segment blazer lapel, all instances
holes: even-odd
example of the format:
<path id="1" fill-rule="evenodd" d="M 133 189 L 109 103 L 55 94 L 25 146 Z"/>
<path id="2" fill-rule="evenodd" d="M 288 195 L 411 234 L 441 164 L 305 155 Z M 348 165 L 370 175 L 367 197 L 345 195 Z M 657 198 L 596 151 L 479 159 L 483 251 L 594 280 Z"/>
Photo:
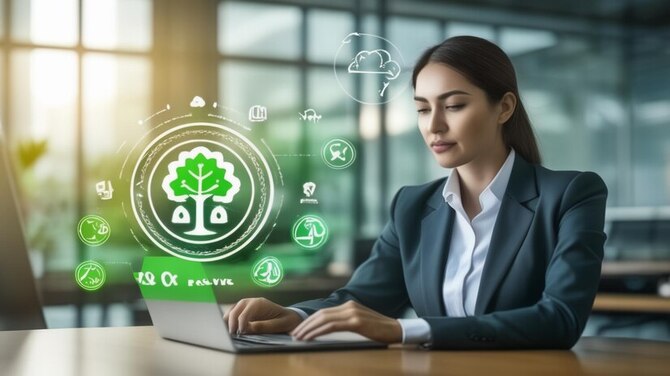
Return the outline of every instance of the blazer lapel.
<path id="1" fill-rule="evenodd" d="M 480 315 L 486 313 L 489 305 L 499 285 L 509 269 L 525 238 L 534 216 L 534 211 L 523 204 L 537 197 L 537 189 L 535 183 L 535 173 L 534 168 L 517 154 L 505 195 L 504 195 L 492 235 L 491 241 L 483 270 L 475 308 L 475 315 Z"/>
<path id="2" fill-rule="evenodd" d="M 430 198 L 427 203 L 433 210 L 422 220 L 419 252 L 421 259 L 421 277 L 424 300 L 424 316 L 442 316 L 446 315 L 442 293 L 442 288 L 455 213 L 453 209 L 444 201 L 441 190 L 445 184 L 440 184 L 437 190 Z"/>

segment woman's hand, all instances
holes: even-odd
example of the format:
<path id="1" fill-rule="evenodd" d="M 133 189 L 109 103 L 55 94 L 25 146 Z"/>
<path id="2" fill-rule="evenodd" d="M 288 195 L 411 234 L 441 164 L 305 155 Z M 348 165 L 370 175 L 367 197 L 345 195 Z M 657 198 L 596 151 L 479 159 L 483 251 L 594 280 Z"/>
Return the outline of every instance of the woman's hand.
<path id="1" fill-rule="evenodd" d="M 299 340 L 310 340 L 318 336 L 329 333 L 339 331 L 351 331 L 362 335 L 375 341 L 389 344 L 402 342 L 402 327 L 398 321 L 380 314 L 354 301 L 349 301 L 341 305 L 330 308 L 322 309 L 313 314 L 296 327 L 290 334 Z"/>
<path id="2" fill-rule="evenodd" d="M 241 300 L 232 307 L 224 316 L 225 321 L 231 334 L 240 333 L 286 333 L 292 330 L 302 322 L 300 315 L 294 311 L 274 303 L 264 298 L 249 298 Z"/>

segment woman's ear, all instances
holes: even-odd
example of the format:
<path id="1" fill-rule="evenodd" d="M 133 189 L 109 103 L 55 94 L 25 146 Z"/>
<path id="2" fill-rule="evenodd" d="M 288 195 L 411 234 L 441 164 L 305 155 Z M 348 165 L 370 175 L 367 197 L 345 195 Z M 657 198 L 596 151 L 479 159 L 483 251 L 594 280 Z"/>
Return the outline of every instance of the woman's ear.
<path id="1" fill-rule="evenodd" d="M 509 120 L 514 112 L 517 103 L 517 99 L 514 93 L 510 92 L 506 92 L 503 96 L 500 102 L 501 108 L 501 112 L 498 117 L 498 124 L 503 124 Z"/>

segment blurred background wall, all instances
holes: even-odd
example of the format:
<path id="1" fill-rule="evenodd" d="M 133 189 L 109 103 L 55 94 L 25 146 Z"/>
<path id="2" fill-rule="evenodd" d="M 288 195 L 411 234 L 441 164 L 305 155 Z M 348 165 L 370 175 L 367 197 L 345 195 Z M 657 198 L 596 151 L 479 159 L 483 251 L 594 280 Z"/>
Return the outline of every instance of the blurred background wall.
<path id="1" fill-rule="evenodd" d="M 117 172 L 121 144 L 136 139 L 149 130 L 138 122 L 169 103 L 185 102 L 197 95 L 243 112 L 256 103 L 267 106 L 271 118 L 266 133 L 276 154 L 304 153 L 318 146 L 326 135 L 346 136 L 360 147 L 356 165 L 336 177 L 318 163 L 279 160 L 286 179 L 286 218 L 293 218 L 306 175 L 317 181 L 320 210 L 331 218 L 335 235 L 324 252 L 316 255 L 295 250 L 287 236 L 277 236 L 273 245 L 290 258 L 285 285 L 272 296 L 281 303 L 322 295 L 345 282 L 385 223 L 390 199 L 400 186 L 429 181 L 446 175 L 426 149 L 417 130 L 411 87 L 389 103 L 371 106 L 353 101 L 336 83 L 332 63 L 342 38 L 354 31 L 376 34 L 390 40 L 402 52 L 407 72 L 423 50 L 451 36 L 467 34 L 490 39 L 508 53 L 516 67 L 523 101 L 534 125 L 547 168 L 589 170 L 599 173 L 608 185 L 608 240 L 601 293 L 586 333 L 670 339 L 668 297 L 662 298 L 670 270 L 670 3 L 663 0 L 534 1 L 530 0 L 411 1 L 407 0 L 328 1 L 126 0 L 0 0 L 0 119 L 15 161 L 33 268 L 39 280 L 49 327 L 147 324 L 148 317 L 127 269 L 122 264 L 107 288 L 94 295 L 82 293 L 71 280 L 74 266 L 95 253 L 77 241 L 76 222 L 86 213 L 100 209 L 94 188 L 95 182 Z M 102 254 L 94 256 L 135 263 L 142 257 L 131 235 L 120 230 Z M 323 115 L 317 127 L 305 127 L 295 115 L 311 107 Z M 114 228 L 124 229 L 124 217 L 119 209 L 107 218 Z"/>

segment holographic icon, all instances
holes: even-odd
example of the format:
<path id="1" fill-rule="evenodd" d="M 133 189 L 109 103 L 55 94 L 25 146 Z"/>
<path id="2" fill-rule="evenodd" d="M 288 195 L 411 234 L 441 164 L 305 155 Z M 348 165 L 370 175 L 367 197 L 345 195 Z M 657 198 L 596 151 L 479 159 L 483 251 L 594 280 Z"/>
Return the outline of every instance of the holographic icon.
<path id="1" fill-rule="evenodd" d="M 78 236 L 82 242 L 90 246 L 99 246 L 103 244 L 108 240 L 111 233 L 111 228 L 108 222 L 102 217 L 95 215 L 87 215 L 80 220 L 77 228 Z"/>
<path id="2" fill-rule="evenodd" d="M 114 190 L 112 186 L 111 181 L 107 180 L 108 181 L 101 181 L 97 183 L 96 184 L 96 192 L 98 196 L 101 200 L 111 200 L 113 197 L 113 192 Z"/>
<path id="3" fill-rule="evenodd" d="M 194 286 L 198 287 L 207 286 L 234 286 L 235 284 L 231 278 L 215 278 L 211 279 L 207 278 L 200 279 L 188 279 L 187 284 L 188 287 L 192 287 Z"/>
<path id="4" fill-rule="evenodd" d="M 250 106 L 248 118 L 250 122 L 259 122 L 266 121 L 267 119 L 267 108 L 263 106 L 259 105 L 255 105 L 251 107 Z"/>
<path id="5" fill-rule="evenodd" d="M 161 282 L 164 287 L 178 286 L 178 274 L 175 274 L 168 271 L 164 271 L 161 275 Z"/>
<path id="6" fill-rule="evenodd" d="M 391 54 L 387 50 L 381 49 L 378 49 L 370 51 L 365 50 L 358 52 L 348 67 L 348 72 L 355 74 L 363 74 L 382 75 L 384 78 L 383 87 L 379 92 L 379 97 L 384 97 L 384 94 L 390 82 L 391 81 L 396 79 L 400 75 L 401 69 L 399 64 L 391 58 Z"/>
<path id="7" fill-rule="evenodd" d="M 258 261 L 253 265 L 251 273 L 252 280 L 258 285 L 262 287 L 273 287 L 280 283 L 283 278 L 283 268 L 279 260 L 276 257 L 268 256 Z"/>
<path id="8" fill-rule="evenodd" d="M 245 250 L 254 249 L 266 239 L 266 235 L 273 227 L 272 219 L 281 204 L 275 191 L 279 171 L 271 152 L 264 143 L 253 141 L 238 129 L 238 125 L 232 123 L 221 124 L 197 121 L 164 128 L 162 133 L 146 135 L 150 142 L 139 145 L 133 150 L 134 166 L 128 173 L 130 205 L 138 228 L 153 245 L 165 252 L 185 260 L 203 262 L 216 261 Z"/>
<path id="9" fill-rule="evenodd" d="M 334 169 L 343 169 L 349 167 L 354 163 L 356 156 L 356 151 L 352 143 L 344 139 L 336 138 L 328 141 L 322 148 L 321 154 L 324 161 L 328 166 Z"/>
<path id="10" fill-rule="evenodd" d="M 225 161 L 222 153 L 210 150 L 203 146 L 199 146 L 189 151 L 185 151 L 180 153 L 177 161 L 171 162 L 168 166 L 169 174 L 163 179 L 162 187 L 170 201 L 181 203 L 186 203 L 187 199 L 191 199 L 195 205 L 195 222 L 193 230 L 183 232 L 188 235 L 201 236 L 213 235 L 217 233 L 205 228 L 205 205 L 210 198 L 216 203 L 231 203 L 236 194 L 240 191 L 240 179 L 236 177 L 233 164 Z M 228 223 L 228 215 L 223 205 L 216 205 L 211 211 L 209 221 L 213 225 Z M 172 223 L 178 224 L 191 223 L 191 215 L 183 205 L 179 205 L 174 211 L 172 217 Z"/>
<path id="11" fill-rule="evenodd" d="M 199 96 L 195 96 L 190 103 L 190 107 L 195 108 L 200 108 L 205 106 L 206 104 L 203 98 Z"/>
<path id="12" fill-rule="evenodd" d="M 316 189 L 316 184 L 313 182 L 307 182 L 303 184 L 303 194 L 306 196 L 303 198 L 301 198 L 300 203 L 303 204 L 318 204 L 318 200 L 314 198 L 313 197 L 314 194 Z"/>
<path id="13" fill-rule="evenodd" d="M 317 113 L 314 109 L 310 108 L 301 113 L 299 113 L 299 117 L 301 120 L 305 120 L 310 122 L 317 123 L 322 117 L 321 115 L 317 114 Z"/>
<path id="14" fill-rule="evenodd" d="M 327 241 L 328 235 L 328 229 L 324 220 L 314 215 L 307 215 L 300 218 L 293 226 L 291 235 L 293 240 L 300 246 L 306 249 L 316 249 L 322 246 Z"/>
<path id="15" fill-rule="evenodd" d="M 154 274 L 150 271 L 142 271 L 137 274 L 136 279 L 138 283 L 138 284 L 146 286 L 155 286 L 156 284 L 156 279 Z"/>
<path id="16" fill-rule="evenodd" d="M 89 291 L 94 291 L 100 289 L 104 284 L 106 280 L 106 274 L 105 270 L 101 264 L 92 260 L 81 262 L 76 268 L 74 274 L 76 283 L 83 289 Z"/>
<path id="17" fill-rule="evenodd" d="M 363 104 L 379 104 L 388 102 L 396 97 L 405 90 L 408 85 L 395 85 L 391 83 L 399 81 L 405 64 L 400 50 L 389 40 L 379 36 L 371 34 L 354 32 L 349 34 L 343 39 L 334 59 L 333 66 L 336 79 L 341 88 L 353 99 Z M 346 71 L 343 70 L 342 62 L 347 62 Z M 361 46 L 371 46 L 371 48 L 361 49 Z M 354 82 L 360 82 L 363 86 L 357 86 Z M 355 88 L 362 87 L 362 91 Z"/>

